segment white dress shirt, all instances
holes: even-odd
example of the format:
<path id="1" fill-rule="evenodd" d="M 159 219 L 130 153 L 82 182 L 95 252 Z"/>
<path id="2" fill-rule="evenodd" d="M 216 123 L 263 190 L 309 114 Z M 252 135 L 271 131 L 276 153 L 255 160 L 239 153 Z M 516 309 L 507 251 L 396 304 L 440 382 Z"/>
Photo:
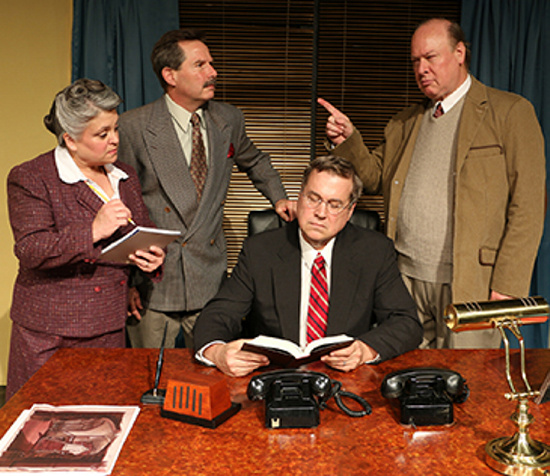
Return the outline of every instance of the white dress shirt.
<path id="1" fill-rule="evenodd" d="M 165 97 L 167 106 L 173 122 L 179 142 L 181 146 L 188 165 L 190 164 L 192 149 L 192 129 L 191 119 L 192 113 L 177 104 L 166 93 Z M 200 119 L 200 127 L 205 150 L 207 165 L 209 164 L 209 157 L 208 138 L 203 108 L 200 108 L 195 111 Z"/>
<path id="2" fill-rule="evenodd" d="M 436 109 L 440 103 L 442 107 L 443 113 L 446 113 L 452 109 L 466 94 L 470 88 L 472 82 L 470 74 L 468 75 L 465 81 L 452 93 L 441 101 L 439 101 L 433 104 L 432 115 L 434 114 Z"/>
<path id="3" fill-rule="evenodd" d="M 77 165 L 67 149 L 61 146 L 57 146 L 54 152 L 55 163 L 60 179 L 67 184 L 73 184 L 82 181 L 86 183 L 103 202 L 107 202 L 112 199 L 120 198 L 119 189 L 119 184 L 120 180 L 125 180 L 129 177 L 124 171 L 112 164 L 105 164 L 104 168 L 114 193 L 110 198 L 107 193 L 96 183 L 92 180 L 86 177 Z"/>
<path id="4" fill-rule="evenodd" d="M 335 239 L 331 239 L 322 250 L 316 250 L 305 240 L 300 229 L 299 234 L 299 239 L 301 250 L 301 288 L 299 340 L 300 347 L 307 345 L 307 321 L 311 283 L 311 274 L 314 261 L 318 253 L 322 255 L 325 262 L 326 275 L 329 299 L 329 307 L 330 305 L 330 291 L 331 273 L 332 255 Z"/>

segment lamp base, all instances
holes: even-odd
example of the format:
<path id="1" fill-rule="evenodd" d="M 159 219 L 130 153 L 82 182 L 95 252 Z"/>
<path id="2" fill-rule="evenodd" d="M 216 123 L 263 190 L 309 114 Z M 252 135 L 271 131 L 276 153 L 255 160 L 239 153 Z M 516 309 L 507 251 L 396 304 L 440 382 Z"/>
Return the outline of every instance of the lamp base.
<path id="1" fill-rule="evenodd" d="M 517 476 L 541 476 L 547 474 L 550 469 L 550 447 L 542 443 L 529 438 L 529 441 L 522 441 L 519 433 L 511 437 L 506 437 L 498 438 L 489 442 L 485 447 L 486 453 L 486 464 L 493 469 L 503 474 Z"/>
<path id="2" fill-rule="evenodd" d="M 517 476 L 535 476 L 547 474 L 550 469 L 550 447 L 544 443 L 531 439 L 528 429 L 534 418 L 528 413 L 528 398 L 519 398 L 518 407 L 512 418 L 518 425 L 518 431 L 511 437 L 501 437 L 488 442 L 485 448 L 486 452 L 486 462 L 489 467 L 503 474 Z"/>

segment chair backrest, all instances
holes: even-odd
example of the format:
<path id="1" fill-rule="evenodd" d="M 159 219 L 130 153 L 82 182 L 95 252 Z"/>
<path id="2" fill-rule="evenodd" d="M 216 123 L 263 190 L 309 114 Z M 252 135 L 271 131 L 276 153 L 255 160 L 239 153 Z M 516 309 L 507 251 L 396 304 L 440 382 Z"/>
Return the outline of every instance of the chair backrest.
<path id="1" fill-rule="evenodd" d="M 248 236 L 251 236 L 261 232 L 281 227 L 286 225 L 285 221 L 281 219 L 274 209 L 266 209 L 262 210 L 255 210 L 250 212 L 248 218 Z M 350 220 L 351 223 L 357 226 L 376 231 L 380 231 L 380 219 L 379 215 L 376 211 L 359 209 L 356 208 Z"/>

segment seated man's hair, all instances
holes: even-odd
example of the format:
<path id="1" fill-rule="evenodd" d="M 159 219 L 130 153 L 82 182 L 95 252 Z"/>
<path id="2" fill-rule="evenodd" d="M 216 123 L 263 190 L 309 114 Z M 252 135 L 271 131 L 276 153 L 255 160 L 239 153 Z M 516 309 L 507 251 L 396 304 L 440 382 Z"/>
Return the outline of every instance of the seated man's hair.
<path id="1" fill-rule="evenodd" d="M 356 172 L 354 167 L 351 162 L 341 157 L 332 155 L 320 156 L 312 160 L 308 165 L 304 171 L 301 186 L 301 190 L 304 189 L 313 170 L 320 172 L 325 171 L 344 178 L 352 178 L 353 182 L 353 186 L 350 198 L 350 204 L 356 203 L 362 192 L 363 184 Z"/>

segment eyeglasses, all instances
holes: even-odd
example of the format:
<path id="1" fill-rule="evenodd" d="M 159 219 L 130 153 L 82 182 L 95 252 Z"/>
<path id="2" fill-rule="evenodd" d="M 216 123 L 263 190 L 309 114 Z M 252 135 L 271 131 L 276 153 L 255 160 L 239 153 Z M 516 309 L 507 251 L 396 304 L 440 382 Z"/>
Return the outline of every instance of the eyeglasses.
<path id="1" fill-rule="evenodd" d="M 336 199 L 324 200 L 317 194 L 314 192 L 309 192 L 305 194 L 303 193 L 301 194 L 304 198 L 306 206 L 311 209 L 317 209 L 322 203 L 326 204 L 328 213 L 334 216 L 338 215 L 345 209 L 351 207 L 351 202 L 347 204 L 342 203 L 341 201 Z"/>

